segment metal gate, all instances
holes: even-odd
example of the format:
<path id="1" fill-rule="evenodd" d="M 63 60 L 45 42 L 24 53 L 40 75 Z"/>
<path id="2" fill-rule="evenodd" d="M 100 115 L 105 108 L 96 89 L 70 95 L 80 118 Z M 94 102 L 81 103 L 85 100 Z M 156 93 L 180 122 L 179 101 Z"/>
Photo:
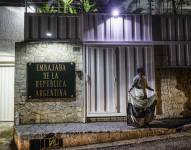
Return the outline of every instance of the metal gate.
<path id="1" fill-rule="evenodd" d="M 154 54 L 153 47 L 149 46 L 145 47 L 141 46 L 120 46 L 122 47 L 114 46 L 99 47 L 91 46 L 86 46 L 85 51 L 86 65 L 85 69 L 86 75 L 86 87 L 87 117 L 91 117 L 114 116 L 126 116 L 126 110 L 128 95 L 128 90 L 132 82 L 133 78 L 136 73 L 136 68 L 141 66 L 145 67 L 146 74 L 147 76 L 148 84 L 153 87 L 155 86 L 154 63 Z"/>
<path id="2" fill-rule="evenodd" d="M 14 65 L 12 64 L 0 64 L 0 121 L 13 121 L 14 119 Z"/>

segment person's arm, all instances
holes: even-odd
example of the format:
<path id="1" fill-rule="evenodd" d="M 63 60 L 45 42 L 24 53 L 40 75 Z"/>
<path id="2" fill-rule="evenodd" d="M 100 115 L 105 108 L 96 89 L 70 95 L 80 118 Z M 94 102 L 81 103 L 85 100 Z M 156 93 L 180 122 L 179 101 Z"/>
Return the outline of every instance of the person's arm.
<path id="1" fill-rule="evenodd" d="M 146 82 L 146 88 L 151 91 L 154 91 L 154 89 L 147 85 L 149 84 Z"/>

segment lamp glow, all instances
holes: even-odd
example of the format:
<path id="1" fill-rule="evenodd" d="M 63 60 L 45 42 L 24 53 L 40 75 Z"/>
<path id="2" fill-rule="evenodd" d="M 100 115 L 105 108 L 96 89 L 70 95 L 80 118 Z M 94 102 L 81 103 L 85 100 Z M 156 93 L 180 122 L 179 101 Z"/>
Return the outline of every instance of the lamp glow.
<path id="1" fill-rule="evenodd" d="M 116 17 L 119 16 L 119 10 L 117 9 L 113 9 L 112 14 L 112 16 Z"/>
<path id="2" fill-rule="evenodd" d="M 52 35 L 52 33 L 48 32 L 46 34 L 47 37 L 51 37 Z"/>

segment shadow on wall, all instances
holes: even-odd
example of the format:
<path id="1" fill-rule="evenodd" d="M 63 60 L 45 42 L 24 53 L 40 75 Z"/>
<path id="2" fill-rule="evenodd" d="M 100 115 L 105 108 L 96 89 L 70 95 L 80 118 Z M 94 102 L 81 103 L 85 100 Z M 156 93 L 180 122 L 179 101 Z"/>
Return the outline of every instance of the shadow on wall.
<path id="1" fill-rule="evenodd" d="M 184 110 L 181 115 L 183 115 L 183 117 L 191 117 L 191 69 L 181 69 L 177 72 L 179 73 L 177 73 L 174 71 L 176 75 L 176 77 L 177 83 L 176 88 L 184 93 L 184 95 L 188 98 L 187 100 L 184 104 Z"/>
<path id="2" fill-rule="evenodd" d="M 156 72 L 156 90 L 158 99 L 157 100 L 156 112 L 157 118 L 161 119 L 168 118 L 186 118 L 191 117 L 191 69 L 179 68 L 180 69 L 171 68 L 165 69 L 157 69 Z"/>

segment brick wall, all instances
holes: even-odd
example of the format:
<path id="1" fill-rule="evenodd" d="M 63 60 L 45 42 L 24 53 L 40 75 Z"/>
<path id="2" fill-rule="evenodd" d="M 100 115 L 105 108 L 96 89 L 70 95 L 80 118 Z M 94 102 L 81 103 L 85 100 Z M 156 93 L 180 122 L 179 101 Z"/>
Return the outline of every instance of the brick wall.
<path id="1" fill-rule="evenodd" d="M 181 68 L 176 68 L 178 69 L 172 68 L 164 69 L 157 69 L 156 72 L 156 87 L 158 98 L 158 102 L 156 110 L 157 116 L 158 119 L 169 118 L 176 118 L 191 117 L 191 69 Z"/>
<path id="2" fill-rule="evenodd" d="M 82 46 L 73 44 L 53 43 L 17 43 L 16 46 L 15 79 L 15 112 L 19 112 L 20 124 L 41 123 L 48 123 L 71 122 L 82 122 L 84 118 L 83 89 L 83 80 L 78 76 L 76 76 L 76 101 L 64 101 L 60 100 L 50 99 L 48 101 L 44 100 L 34 101 L 36 102 L 27 101 L 27 92 L 26 85 L 27 75 L 26 77 L 27 69 L 27 63 L 30 62 L 32 63 L 37 62 L 75 62 L 76 66 L 76 71 L 82 71 L 83 68 L 82 63 Z M 75 49 L 76 46 L 80 47 L 80 49 L 76 50 Z"/>

